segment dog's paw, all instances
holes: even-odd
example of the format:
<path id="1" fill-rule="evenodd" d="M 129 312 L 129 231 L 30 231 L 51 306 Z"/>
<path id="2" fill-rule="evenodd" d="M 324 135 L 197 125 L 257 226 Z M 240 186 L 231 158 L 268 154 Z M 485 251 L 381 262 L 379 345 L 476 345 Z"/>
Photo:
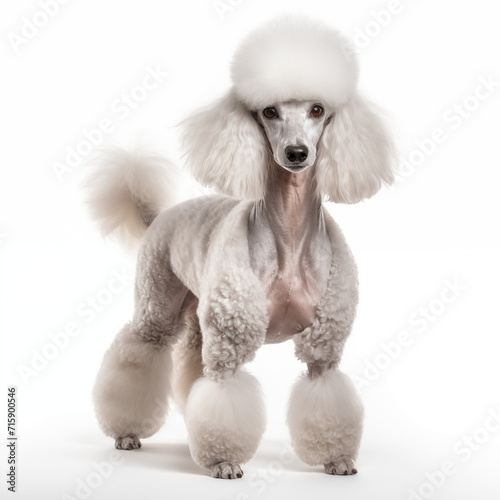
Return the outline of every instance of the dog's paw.
<path id="1" fill-rule="evenodd" d="M 115 442 L 115 446 L 117 449 L 126 450 L 137 449 L 141 447 L 142 445 L 139 439 L 136 435 L 132 434 L 125 436 L 116 438 Z"/>
<path id="2" fill-rule="evenodd" d="M 327 474 L 336 475 L 350 475 L 357 474 L 358 470 L 355 468 L 354 461 L 350 457 L 346 456 L 341 456 L 333 461 L 328 463 L 324 465 L 325 471 Z"/>
<path id="3" fill-rule="evenodd" d="M 240 478 L 243 476 L 243 472 L 241 468 L 238 464 L 233 464 L 229 462 L 222 462 L 212 466 L 211 469 L 211 475 L 213 478 L 232 479 Z"/>

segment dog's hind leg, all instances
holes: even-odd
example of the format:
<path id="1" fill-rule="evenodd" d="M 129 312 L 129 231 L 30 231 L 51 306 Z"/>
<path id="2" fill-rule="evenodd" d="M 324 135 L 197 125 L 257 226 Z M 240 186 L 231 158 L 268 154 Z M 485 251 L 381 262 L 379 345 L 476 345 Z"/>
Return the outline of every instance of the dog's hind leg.
<path id="1" fill-rule="evenodd" d="M 155 258 L 143 259 L 139 262 L 135 294 L 136 302 L 133 320 L 124 326 L 105 355 L 95 384 L 93 394 L 96 414 L 100 425 L 105 434 L 114 438 L 116 447 L 120 449 L 132 449 L 141 447 L 140 438 L 148 437 L 157 432 L 163 423 L 168 409 L 168 395 L 170 391 L 171 361 L 171 351 L 178 329 L 178 318 L 187 290 L 167 266 L 163 265 L 154 267 Z"/>
<path id="2" fill-rule="evenodd" d="M 172 355 L 173 361 L 172 390 L 174 399 L 182 415 L 185 415 L 185 411 L 188 397 L 192 387 L 196 380 L 203 376 L 202 345 L 202 336 L 198 318 L 195 311 L 191 312 L 186 312 L 184 316 L 184 328 L 177 341 L 174 346 Z"/>
<path id="3" fill-rule="evenodd" d="M 132 449 L 141 447 L 140 438 L 148 437 L 155 433 L 163 423 L 168 407 L 167 399 L 171 360 L 170 350 L 167 346 L 160 348 L 141 339 L 138 326 L 132 322 L 123 327 L 106 353 L 96 380 L 93 393 L 96 415 L 99 423 L 105 434 L 115 439 L 115 446 L 119 449 Z"/>

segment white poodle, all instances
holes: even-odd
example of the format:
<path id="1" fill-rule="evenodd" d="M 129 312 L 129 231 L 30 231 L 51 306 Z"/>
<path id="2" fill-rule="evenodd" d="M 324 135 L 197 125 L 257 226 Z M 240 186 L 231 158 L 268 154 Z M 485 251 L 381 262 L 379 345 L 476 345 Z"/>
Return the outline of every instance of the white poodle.
<path id="1" fill-rule="evenodd" d="M 243 476 L 240 466 L 254 455 L 265 427 L 265 411 L 258 381 L 242 368 L 263 344 L 293 340 L 298 358 L 307 364 L 308 372 L 293 387 L 288 410 L 288 422 L 296 454 L 309 465 L 323 464 L 328 474 L 353 474 L 362 432 L 363 408 L 352 382 L 338 367 L 345 342 L 352 328 L 358 297 L 356 265 L 341 232 L 321 202 L 325 200 L 352 204 L 376 194 L 383 183 L 392 183 L 392 145 L 386 129 L 372 107 L 357 93 L 358 63 L 353 50 L 338 32 L 319 22 L 289 16 L 270 22 L 246 38 L 238 49 L 231 67 L 233 86 L 224 97 L 183 122 L 183 144 L 190 171 L 198 181 L 222 194 L 197 198 L 161 211 L 167 201 L 169 162 L 152 156 L 114 152 L 90 180 L 90 204 L 105 233 L 113 233 L 125 240 L 131 237 L 143 238 L 138 259 L 135 292 L 136 305 L 132 321 L 124 326 L 105 355 L 94 389 L 96 414 L 104 432 L 115 439 L 117 449 L 137 448 L 164 423 L 168 397 L 174 396 L 185 417 L 193 461 L 210 470 L 213 477 L 234 478 Z"/>

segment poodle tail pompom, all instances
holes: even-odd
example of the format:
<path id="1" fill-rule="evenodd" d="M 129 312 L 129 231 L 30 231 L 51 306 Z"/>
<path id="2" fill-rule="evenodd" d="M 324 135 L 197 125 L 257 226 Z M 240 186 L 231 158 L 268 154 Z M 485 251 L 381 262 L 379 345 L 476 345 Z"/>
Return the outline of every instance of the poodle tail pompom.
<path id="1" fill-rule="evenodd" d="M 145 231 L 160 212 L 176 203 L 176 167 L 166 158 L 139 150 L 129 151 L 116 148 L 103 151 L 97 158 L 85 183 L 87 195 L 85 200 L 90 210 L 91 217 L 98 223 L 103 237 L 112 237 L 128 248 L 134 248 L 142 237 Z"/>

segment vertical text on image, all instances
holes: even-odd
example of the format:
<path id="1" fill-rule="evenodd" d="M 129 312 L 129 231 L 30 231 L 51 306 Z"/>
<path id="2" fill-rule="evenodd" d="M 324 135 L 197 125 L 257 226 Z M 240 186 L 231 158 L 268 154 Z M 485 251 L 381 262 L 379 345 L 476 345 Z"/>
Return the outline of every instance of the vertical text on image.
<path id="1" fill-rule="evenodd" d="M 11 492 L 16 492 L 17 482 L 17 469 L 18 459 L 17 440 L 18 438 L 16 429 L 17 429 L 17 386 L 9 386 L 7 390 L 7 446 L 8 450 L 7 465 L 7 489 Z"/>

